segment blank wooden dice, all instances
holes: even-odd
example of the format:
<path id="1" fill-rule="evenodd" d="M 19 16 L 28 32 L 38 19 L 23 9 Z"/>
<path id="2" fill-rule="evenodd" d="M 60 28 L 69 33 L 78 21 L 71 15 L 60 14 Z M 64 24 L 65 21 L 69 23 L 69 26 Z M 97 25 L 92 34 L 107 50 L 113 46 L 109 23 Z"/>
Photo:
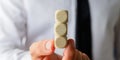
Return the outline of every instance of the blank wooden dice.
<path id="1" fill-rule="evenodd" d="M 57 10 L 55 14 L 55 16 L 56 22 L 63 23 L 67 23 L 68 19 L 68 11 L 66 10 Z"/>
<path id="2" fill-rule="evenodd" d="M 66 10 L 57 10 L 55 13 L 55 27 L 54 31 L 55 35 L 55 41 L 54 41 L 56 49 L 57 48 L 64 48 L 66 46 L 67 42 L 67 29 L 68 15 L 68 11 Z"/>
<path id="3" fill-rule="evenodd" d="M 55 40 L 55 47 L 60 48 L 64 48 L 66 45 L 67 41 L 67 37 L 56 37 Z"/>
<path id="4" fill-rule="evenodd" d="M 62 23 L 56 23 L 55 26 L 55 35 L 59 36 L 63 36 L 67 34 L 67 25 Z"/>

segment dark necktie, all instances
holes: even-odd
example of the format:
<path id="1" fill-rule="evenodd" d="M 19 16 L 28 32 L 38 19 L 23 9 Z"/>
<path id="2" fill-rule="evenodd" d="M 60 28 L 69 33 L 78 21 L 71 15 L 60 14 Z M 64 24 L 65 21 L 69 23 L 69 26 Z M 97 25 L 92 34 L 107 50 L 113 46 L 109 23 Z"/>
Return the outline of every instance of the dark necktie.
<path id="1" fill-rule="evenodd" d="M 88 0 L 77 0 L 77 15 L 76 28 L 76 48 L 81 51 L 87 54 L 90 58 L 91 60 L 92 56 L 92 40 L 91 36 L 92 38 L 91 33 L 91 25 L 90 16 L 90 12 Z"/>

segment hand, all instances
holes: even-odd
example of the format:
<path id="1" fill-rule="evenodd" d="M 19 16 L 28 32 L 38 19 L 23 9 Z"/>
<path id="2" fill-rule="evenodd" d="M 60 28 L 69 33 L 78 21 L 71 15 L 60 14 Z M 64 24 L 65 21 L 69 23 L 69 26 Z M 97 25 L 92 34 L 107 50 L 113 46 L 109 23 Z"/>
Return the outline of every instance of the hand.
<path id="1" fill-rule="evenodd" d="M 45 40 L 33 43 L 30 48 L 31 56 L 32 56 L 32 60 L 90 60 L 87 55 L 81 52 L 76 49 L 75 50 L 74 41 L 71 39 L 69 39 L 68 42 L 67 46 L 66 46 L 64 51 L 63 56 L 61 56 L 57 54 L 54 53 L 55 50 L 54 45 L 54 41 L 52 40 Z"/>

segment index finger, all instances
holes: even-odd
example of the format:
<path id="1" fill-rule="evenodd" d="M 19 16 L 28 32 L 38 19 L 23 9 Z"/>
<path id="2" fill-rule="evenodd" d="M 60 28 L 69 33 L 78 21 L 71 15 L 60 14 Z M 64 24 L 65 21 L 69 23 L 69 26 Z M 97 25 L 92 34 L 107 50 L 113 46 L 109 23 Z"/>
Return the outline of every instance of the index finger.
<path id="1" fill-rule="evenodd" d="M 75 51 L 74 41 L 71 39 L 69 41 L 68 39 L 68 44 L 65 49 L 63 59 L 61 60 L 73 60 L 74 59 Z"/>

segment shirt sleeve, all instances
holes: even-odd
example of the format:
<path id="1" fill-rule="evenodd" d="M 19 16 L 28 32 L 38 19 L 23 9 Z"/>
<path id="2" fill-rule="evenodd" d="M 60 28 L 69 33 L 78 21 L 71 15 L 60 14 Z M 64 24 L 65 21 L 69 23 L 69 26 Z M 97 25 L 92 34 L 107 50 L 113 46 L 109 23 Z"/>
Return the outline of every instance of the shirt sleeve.
<path id="1" fill-rule="evenodd" d="M 23 0 L 0 0 L 0 60 L 31 60 L 31 57 L 29 51 L 24 49 L 25 47 L 24 42 L 23 44 L 23 40 L 25 40 L 26 34 L 26 14 L 25 12 Z"/>

